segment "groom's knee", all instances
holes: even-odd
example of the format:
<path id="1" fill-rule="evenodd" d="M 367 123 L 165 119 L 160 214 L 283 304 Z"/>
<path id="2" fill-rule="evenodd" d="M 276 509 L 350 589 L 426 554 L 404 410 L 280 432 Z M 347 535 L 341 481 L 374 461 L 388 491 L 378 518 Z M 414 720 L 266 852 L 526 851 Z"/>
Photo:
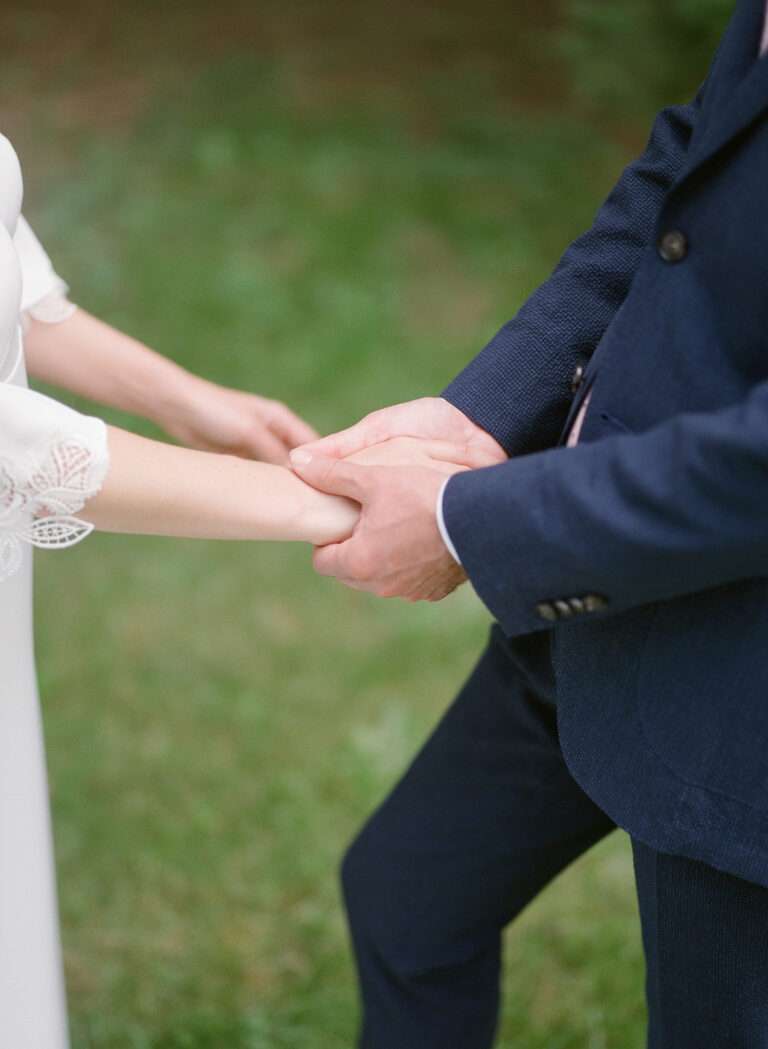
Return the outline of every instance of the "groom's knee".
<path id="1" fill-rule="evenodd" d="M 376 847 L 375 836 L 369 830 L 370 825 L 366 825 L 353 840 L 344 854 L 340 869 L 340 878 L 344 903 L 351 924 L 355 927 L 366 919 L 377 905 L 380 897 L 380 865 L 386 864 L 385 849 Z"/>
<path id="2" fill-rule="evenodd" d="M 473 955 L 478 945 L 468 943 L 457 927 L 456 917 L 441 905 L 440 878 L 434 878 L 424 866 L 424 855 L 421 850 L 409 851 L 405 842 L 397 840 L 395 831 L 376 815 L 363 829 L 348 848 L 341 865 L 341 883 L 352 939 L 361 962 L 383 967 L 403 981 L 421 980 L 434 972 L 463 962 Z"/>
<path id="3" fill-rule="evenodd" d="M 413 921 L 412 902 L 403 891 L 402 868 L 392 844 L 381 830 L 374 816 L 353 841 L 343 857 L 340 874 L 343 896 L 351 933 L 358 951 L 373 950 L 389 967 L 402 971 L 410 966 L 409 934 Z"/>

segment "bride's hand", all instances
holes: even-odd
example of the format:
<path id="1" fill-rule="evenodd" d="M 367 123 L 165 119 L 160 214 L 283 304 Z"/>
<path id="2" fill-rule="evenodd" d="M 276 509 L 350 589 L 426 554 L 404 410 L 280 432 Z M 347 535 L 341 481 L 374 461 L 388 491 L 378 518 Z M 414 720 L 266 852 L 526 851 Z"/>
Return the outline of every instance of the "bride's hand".
<path id="1" fill-rule="evenodd" d="M 349 457 L 348 461 L 365 466 L 428 467 L 447 476 L 460 471 L 489 465 L 488 456 L 467 445 L 419 438 L 396 437 L 366 448 Z M 307 539 L 318 547 L 342 542 L 351 536 L 358 522 L 360 510 L 359 504 L 306 487 L 301 494 L 306 504 L 301 513 L 300 538 Z"/>
<path id="2" fill-rule="evenodd" d="M 190 376 L 185 382 L 184 395 L 162 421 L 163 428 L 173 437 L 188 447 L 200 450 L 224 453 L 281 465 L 287 464 L 289 450 L 316 437 L 315 431 L 284 404 L 258 395 L 221 386 L 195 376 Z"/>
<path id="3" fill-rule="evenodd" d="M 351 500 L 322 493 L 301 482 L 306 489 L 304 496 L 306 504 L 302 514 L 298 538 L 311 543 L 315 548 L 342 542 L 350 538 L 359 519 L 360 506 Z"/>

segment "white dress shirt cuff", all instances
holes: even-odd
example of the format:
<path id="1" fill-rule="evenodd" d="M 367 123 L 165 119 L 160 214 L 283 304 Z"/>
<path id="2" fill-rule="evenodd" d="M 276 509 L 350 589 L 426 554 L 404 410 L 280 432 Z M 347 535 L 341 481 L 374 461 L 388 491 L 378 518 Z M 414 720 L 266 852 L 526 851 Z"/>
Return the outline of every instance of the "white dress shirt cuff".
<path id="1" fill-rule="evenodd" d="M 457 564 L 461 565 L 461 561 L 449 534 L 445 521 L 443 509 L 444 493 L 447 485 L 452 477 L 448 477 L 441 487 L 438 495 L 436 509 L 436 517 L 438 529 L 446 547 Z"/>

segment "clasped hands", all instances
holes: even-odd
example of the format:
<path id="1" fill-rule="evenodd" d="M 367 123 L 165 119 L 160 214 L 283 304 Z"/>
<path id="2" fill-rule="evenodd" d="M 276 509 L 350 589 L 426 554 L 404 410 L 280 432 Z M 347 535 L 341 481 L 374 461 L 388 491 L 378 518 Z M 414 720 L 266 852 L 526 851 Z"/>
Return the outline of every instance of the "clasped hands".
<path id="1" fill-rule="evenodd" d="M 351 499 L 361 506 L 360 517 L 349 539 L 315 549 L 313 562 L 318 574 L 337 577 L 344 585 L 385 597 L 399 597 L 409 601 L 437 601 L 447 596 L 467 578 L 448 550 L 439 532 L 436 514 L 438 496 L 447 477 L 460 471 L 494 465 L 508 458 L 498 442 L 443 398 L 425 398 L 373 412 L 351 428 L 294 449 L 290 456 L 293 469 L 302 480 L 321 491 Z"/>

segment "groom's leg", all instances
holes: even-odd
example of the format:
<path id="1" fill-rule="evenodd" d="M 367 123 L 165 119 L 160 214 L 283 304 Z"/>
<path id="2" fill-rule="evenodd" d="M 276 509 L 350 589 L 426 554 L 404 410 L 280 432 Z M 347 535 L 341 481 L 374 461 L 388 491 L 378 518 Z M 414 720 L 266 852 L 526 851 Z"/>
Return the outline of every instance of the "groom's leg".
<path id="1" fill-rule="evenodd" d="M 399 785 L 352 845 L 343 865 L 344 891 L 361 984 L 364 1014 L 361 1046 L 365 1049 L 489 1049 L 497 1021 L 501 930 L 555 874 L 613 828 L 611 822 L 584 794 L 568 773 L 558 745 L 555 709 L 532 692 L 540 683 L 519 668 L 500 632 L 495 630 L 489 647 L 465 687 Z M 529 647 L 547 645 L 546 637 L 524 641 Z"/>
<path id="2" fill-rule="evenodd" d="M 699 861 L 659 853 L 633 840 L 635 866 L 646 957 L 649 1024 L 648 1049 L 768 1049 L 768 889 L 714 869 Z"/>

